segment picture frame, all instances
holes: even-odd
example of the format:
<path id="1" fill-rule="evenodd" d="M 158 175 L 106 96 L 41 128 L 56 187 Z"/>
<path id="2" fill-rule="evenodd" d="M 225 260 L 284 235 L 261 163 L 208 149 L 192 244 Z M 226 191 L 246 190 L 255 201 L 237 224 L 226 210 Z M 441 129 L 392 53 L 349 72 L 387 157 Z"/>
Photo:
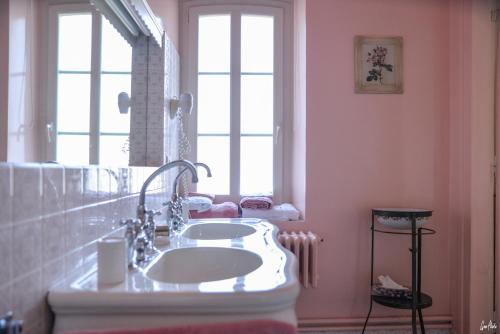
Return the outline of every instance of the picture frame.
<path id="1" fill-rule="evenodd" d="M 399 36 L 381 37 L 383 36 L 355 36 L 354 40 L 355 68 L 355 93 L 381 94 L 403 94 L 403 38 Z"/>

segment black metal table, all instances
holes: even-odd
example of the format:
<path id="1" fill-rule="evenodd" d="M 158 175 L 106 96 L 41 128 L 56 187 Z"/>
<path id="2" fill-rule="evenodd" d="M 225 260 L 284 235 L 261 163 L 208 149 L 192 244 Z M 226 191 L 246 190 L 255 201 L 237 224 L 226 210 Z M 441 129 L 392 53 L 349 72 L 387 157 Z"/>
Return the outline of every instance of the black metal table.
<path id="1" fill-rule="evenodd" d="M 372 290 L 370 297 L 370 305 L 368 314 L 365 321 L 362 333 L 364 333 L 369 320 L 374 302 L 387 307 L 412 310 L 412 333 L 417 334 L 417 312 L 422 333 L 425 334 L 425 328 L 422 313 L 422 309 L 432 306 L 432 300 L 431 296 L 421 292 L 421 260 L 422 236 L 436 233 L 434 230 L 421 227 L 417 229 L 417 218 L 426 218 L 432 216 L 432 210 L 390 209 L 372 209 L 371 236 L 371 270 L 370 283 Z M 411 298 L 382 296 L 373 293 L 374 279 L 373 280 L 374 270 L 374 253 L 375 233 L 381 233 L 399 235 L 411 235 L 412 245 L 410 250 L 412 259 L 412 269 Z M 404 232 L 400 231 L 375 228 L 375 216 L 394 218 L 408 218 L 411 223 L 411 232 Z"/>

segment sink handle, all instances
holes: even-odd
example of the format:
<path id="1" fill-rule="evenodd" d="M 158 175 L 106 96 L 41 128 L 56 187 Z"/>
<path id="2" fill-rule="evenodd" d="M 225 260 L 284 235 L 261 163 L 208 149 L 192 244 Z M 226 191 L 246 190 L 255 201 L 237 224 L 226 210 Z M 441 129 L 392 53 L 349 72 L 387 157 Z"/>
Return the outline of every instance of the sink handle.
<path id="1" fill-rule="evenodd" d="M 161 211 L 149 210 L 146 212 L 149 217 L 152 217 L 161 215 Z"/>
<path id="2" fill-rule="evenodd" d="M 129 230 L 132 231 L 137 234 L 140 232 L 141 223 L 140 220 L 136 219 L 130 219 L 123 219 L 119 221 L 119 225 L 122 226 L 126 226 L 128 231 Z"/>
<path id="3" fill-rule="evenodd" d="M 140 224 L 140 222 L 139 220 L 130 218 L 131 219 L 123 219 L 119 221 L 119 225 L 122 226 L 134 226 Z"/>
<path id="4" fill-rule="evenodd" d="M 9 312 L 3 316 L 0 317 L 0 334 L 21 334 L 23 330 L 23 322 L 19 320 L 13 320 L 13 312 Z"/>
<path id="5" fill-rule="evenodd" d="M 135 249 L 136 238 L 139 233 L 141 229 L 140 225 L 140 221 L 136 219 L 128 219 L 124 220 L 121 220 L 119 223 L 120 226 L 126 226 L 125 235 L 127 246 L 127 262 L 129 267 L 133 266 L 133 260 Z"/>
<path id="6" fill-rule="evenodd" d="M 143 263 L 146 259 L 146 254 L 145 254 L 147 243 L 145 237 L 141 235 L 141 236 L 138 237 L 136 241 L 136 262 L 139 263 Z"/>

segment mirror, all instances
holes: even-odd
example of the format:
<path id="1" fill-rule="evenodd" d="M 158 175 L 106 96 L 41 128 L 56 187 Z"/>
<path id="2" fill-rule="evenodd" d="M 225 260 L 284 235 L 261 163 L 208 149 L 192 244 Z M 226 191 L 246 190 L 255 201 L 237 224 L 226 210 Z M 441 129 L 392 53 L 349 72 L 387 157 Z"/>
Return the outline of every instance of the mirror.
<path id="1" fill-rule="evenodd" d="M 148 4 L 145 0 L 89 0 L 125 37 L 133 46 L 140 35 L 149 36 L 155 41 L 158 46 L 162 46 L 162 38 L 164 31 L 163 24 L 156 17 Z"/>
<path id="2" fill-rule="evenodd" d="M 147 118 L 149 101 L 148 90 L 141 90 L 150 80 L 149 73 L 143 73 L 143 67 L 156 71 L 163 77 L 165 70 L 159 72 L 158 67 L 166 68 L 164 62 L 149 66 L 150 52 L 162 53 L 164 49 L 162 21 L 155 17 L 146 0 L 93 0 L 71 1 L 49 0 L 44 2 L 32 1 L 19 1 L 19 20 L 24 26 L 11 33 L 17 37 L 9 42 L 9 77 L 8 136 L 2 160 L 17 162 L 37 162 L 52 161 L 72 165 L 98 164 L 112 166 L 129 166 L 129 153 L 134 142 L 130 140 L 134 128 L 132 118 L 136 123 L 135 130 L 142 128 L 141 117 Z M 135 92 L 132 83 L 133 71 L 143 74 L 137 77 Z M 147 161 L 136 159 L 134 165 L 146 165 Z M 38 29 L 37 22 L 43 22 L 42 29 Z M 134 99 L 136 93 L 140 98 Z"/>
<path id="3" fill-rule="evenodd" d="M 55 35 L 56 47 L 48 51 L 56 55 L 50 59 L 56 59 L 53 72 L 56 76 L 50 81 L 56 88 L 48 95 L 54 107 L 49 109 L 50 125 L 48 130 L 49 152 L 49 159 L 67 165 L 103 164 L 101 165 L 128 165 L 129 159 L 130 114 L 120 114 L 116 98 L 122 91 L 131 95 L 132 65 L 132 47 L 110 22 L 97 11 L 91 8 L 76 11 L 71 8 L 62 7 L 55 12 L 51 11 L 51 22 L 56 24 Z"/>

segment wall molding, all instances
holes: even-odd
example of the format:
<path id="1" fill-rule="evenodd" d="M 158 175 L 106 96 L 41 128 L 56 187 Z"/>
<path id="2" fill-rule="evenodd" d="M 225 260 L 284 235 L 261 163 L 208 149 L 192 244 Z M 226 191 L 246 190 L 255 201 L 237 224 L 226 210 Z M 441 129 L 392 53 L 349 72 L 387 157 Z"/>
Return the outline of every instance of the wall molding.
<path id="1" fill-rule="evenodd" d="M 308 319 L 299 319 L 298 324 L 299 330 L 302 332 L 323 331 L 340 330 L 361 330 L 365 322 L 365 318 L 312 318 Z M 367 328 L 371 330 L 378 329 L 409 329 L 411 326 L 411 317 L 406 316 L 404 317 L 371 317 L 369 322 Z M 448 315 L 444 316 L 428 316 L 424 317 L 425 327 L 431 329 L 452 329 L 452 317 Z"/>

